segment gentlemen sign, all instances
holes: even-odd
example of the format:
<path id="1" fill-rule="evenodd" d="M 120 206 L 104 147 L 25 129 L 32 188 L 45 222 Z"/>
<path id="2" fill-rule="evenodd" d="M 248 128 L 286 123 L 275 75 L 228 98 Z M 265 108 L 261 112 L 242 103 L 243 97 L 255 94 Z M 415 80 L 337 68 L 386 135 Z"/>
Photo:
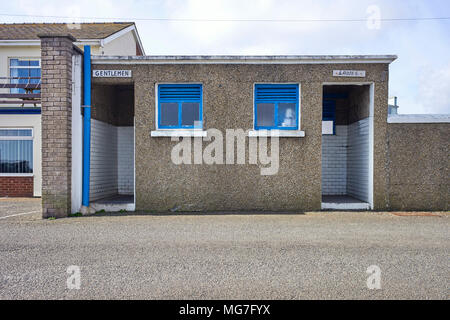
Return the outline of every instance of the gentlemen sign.
<path id="1" fill-rule="evenodd" d="M 133 75 L 132 74 L 131 70 L 93 70 L 93 77 L 120 77 L 118 78 L 130 77 Z"/>
<path id="2" fill-rule="evenodd" d="M 333 70 L 333 76 L 338 77 L 364 77 L 366 76 L 366 72 L 363 70 Z"/>

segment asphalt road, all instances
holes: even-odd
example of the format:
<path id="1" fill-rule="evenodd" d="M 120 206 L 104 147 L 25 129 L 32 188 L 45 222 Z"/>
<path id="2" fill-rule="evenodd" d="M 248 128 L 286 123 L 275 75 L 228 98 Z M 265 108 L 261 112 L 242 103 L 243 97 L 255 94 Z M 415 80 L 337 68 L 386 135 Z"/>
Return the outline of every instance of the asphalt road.
<path id="1" fill-rule="evenodd" d="M 98 216 L 47 220 L 42 220 L 38 212 L 4 218 L 9 215 L 39 210 L 39 200 L 13 205 L 7 200 L 0 202 L 0 299 L 367 299 L 449 299 L 449 225 L 449 213 L 443 213 L 438 216 L 404 217 L 386 213 L 355 212 L 294 214 L 290 215 L 251 215 Z M 366 269 L 373 264 L 381 269 L 381 289 L 368 289 Z M 72 265 L 80 266 L 80 289 L 67 289 L 67 268 Z"/>

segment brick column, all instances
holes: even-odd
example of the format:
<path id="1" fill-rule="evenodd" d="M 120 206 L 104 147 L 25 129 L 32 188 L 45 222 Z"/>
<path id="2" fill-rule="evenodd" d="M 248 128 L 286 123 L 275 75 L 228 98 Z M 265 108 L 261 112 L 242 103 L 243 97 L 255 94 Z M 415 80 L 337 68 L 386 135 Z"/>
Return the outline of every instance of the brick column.
<path id="1" fill-rule="evenodd" d="M 72 56 L 74 52 L 73 45 L 75 38 L 67 34 L 46 34 L 39 36 L 41 40 L 41 71 L 42 83 L 41 88 L 42 114 L 42 196 L 43 218 L 54 217 L 66 217 L 71 209 L 71 116 L 72 84 Z"/>

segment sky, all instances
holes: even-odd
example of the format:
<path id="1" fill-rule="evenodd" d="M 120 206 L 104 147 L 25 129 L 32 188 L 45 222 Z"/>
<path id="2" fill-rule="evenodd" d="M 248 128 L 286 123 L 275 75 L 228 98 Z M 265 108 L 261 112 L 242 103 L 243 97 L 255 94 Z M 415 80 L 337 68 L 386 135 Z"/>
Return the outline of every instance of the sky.
<path id="1" fill-rule="evenodd" d="M 402 21 L 386 21 L 382 19 L 450 17 L 450 0 L 410 0 L 406 1 L 376 0 L 202 0 L 77 0 L 20 0 L 8 1 L 2 0 L 0 23 L 38 22 L 135 21 L 147 55 L 220 54 L 253 55 L 267 55 L 390 54 L 398 55 L 398 59 L 390 65 L 389 96 L 398 96 L 399 113 L 450 113 L 450 19 Z M 180 19 L 208 19 L 228 21 L 204 21 L 144 20 L 149 18 Z M 278 20 L 317 20 L 294 22 L 278 21 Z M 233 21 L 229 20 L 272 20 L 276 21 Z M 322 20 L 350 20 L 362 21 L 326 21 Z"/>

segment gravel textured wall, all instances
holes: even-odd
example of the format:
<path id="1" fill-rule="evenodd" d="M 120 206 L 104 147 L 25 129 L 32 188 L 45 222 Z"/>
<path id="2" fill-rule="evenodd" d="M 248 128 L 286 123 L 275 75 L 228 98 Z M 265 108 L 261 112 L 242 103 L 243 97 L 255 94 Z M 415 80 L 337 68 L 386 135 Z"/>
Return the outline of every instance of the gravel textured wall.
<path id="1" fill-rule="evenodd" d="M 207 211 L 234 210 L 246 211 L 255 210 L 288 211 L 319 210 L 321 205 L 321 144 L 322 86 L 324 82 L 373 82 L 375 86 L 375 149 L 374 201 L 376 209 L 387 208 L 386 131 L 388 68 L 388 64 L 288 64 L 284 65 L 266 64 L 198 64 L 176 64 L 102 65 L 96 64 L 93 69 L 132 69 L 133 79 L 93 79 L 94 84 L 106 84 L 134 82 L 136 130 L 136 209 L 160 211 L 172 210 L 189 211 L 203 210 Z M 261 176 L 258 165 L 174 165 L 170 157 L 172 148 L 176 143 L 167 138 L 152 138 L 149 133 L 155 129 L 155 85 L 159 82 L 203 82 L 203 106 L 204 128 L 215 128 L 223 131 L 234 128 L 253 129 L 253 83 L 258 82 L 297 82 L 301 84 L 301 128 L 307 135 L 303 138 L 280 138 L 280 167 L 277 175 Z M 334 69 L 366 70 L 366 78 L 339 78 L 331 76 Z"/>
<path id="2" fill-rule="evenodd" d="M 450 159 L 449 155 L 450 145 L 450 123 L 430 123 L 426 124 L 414 123 L 402 123 L 396 124 L 390 123 L 388 127 L 389 153 L 389 202 L 391 210 L 449 210 L 450 190 Z"/>

